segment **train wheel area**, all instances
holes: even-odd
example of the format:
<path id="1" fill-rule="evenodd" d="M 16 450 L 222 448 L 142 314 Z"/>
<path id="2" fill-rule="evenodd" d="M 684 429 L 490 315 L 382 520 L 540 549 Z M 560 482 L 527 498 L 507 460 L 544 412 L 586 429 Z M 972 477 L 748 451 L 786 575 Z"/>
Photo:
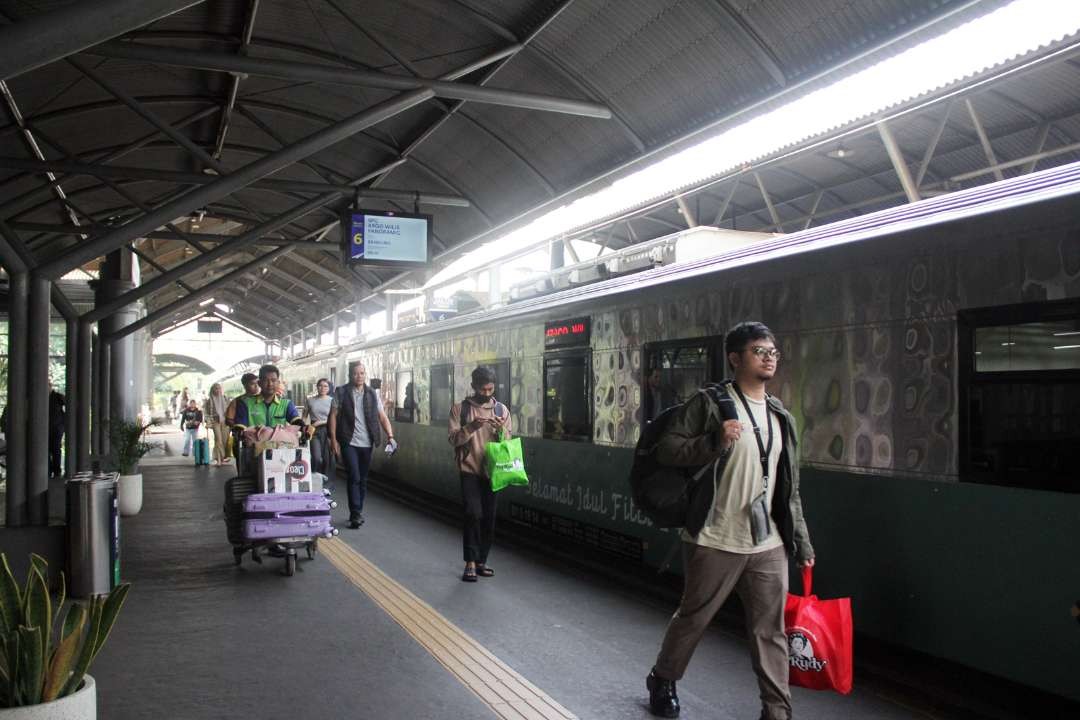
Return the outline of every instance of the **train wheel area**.
<path id="1" fill-rule="evenodd" d="M 190 459 L 171 452 L 146 466 L 144 510 L 123 523 L 121 554 L 125 579 L 134 582 L 123 616 L 94 665 L 103 717 L 142 717 L 161 713 L 191 719 L 241 715 L 264 717 L 553 718 L 650 718 L 644 679 L 676 601 L 670 585 L 656 593 L 643 592 L 642 579 L 598 570 L 594 558 L 573 560 L 569 546 L 538 547 L 537 537 L 511 532 L 497 541 L 490 562 L 498 573 L 477 583 L 460 583 L 460 529 L 449 506 L 434 514 L 414 497 L 383 492 L 376 482 L 368 496 L 363 527 L 321 543 L 314 560 L 301 555 L 294 576 L 286 578 L 277 560 L 234 565 L 222 524 L 221 493 L 231 468 L 192 467 Z M 758 716 L 756 683 L 742 639 L 729 616 L 708 631 L 679 690 L 684 718 L 745 718 Z M 848 697 L 793 688 L 795 717 L 892 719 L 984 716 L 981 698 L 950 697 L 970 709 L 956 715 L 877 677 L 864 682 L 857 667 L 855 691 Z M 336 508 L 334 523 L 344 528 L 348 511 Z"/>

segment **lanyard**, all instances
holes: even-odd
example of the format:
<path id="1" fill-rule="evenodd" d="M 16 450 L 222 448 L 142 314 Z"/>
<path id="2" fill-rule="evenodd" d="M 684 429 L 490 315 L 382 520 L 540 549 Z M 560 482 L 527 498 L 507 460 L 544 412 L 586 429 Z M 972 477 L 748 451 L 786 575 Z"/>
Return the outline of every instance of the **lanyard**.
<path id="1" fill-rule="evenodd" d="M 758 447 L 763 476 L 763 489 L 767 492 L 769 479 L 769 467 L 768 469 L 769 458 L 773 445 L 773 427 L 769 416 L 768 407 L 766 404 L 766 420 L 768 427 L 768 442 L 767 446 L 763 443 L 761 435 L 761 430 L 757 424 L 747 400 L 739 387 L 732 382 L 732 385 L 739 397 L 746 411 L 752 425 Z"/>

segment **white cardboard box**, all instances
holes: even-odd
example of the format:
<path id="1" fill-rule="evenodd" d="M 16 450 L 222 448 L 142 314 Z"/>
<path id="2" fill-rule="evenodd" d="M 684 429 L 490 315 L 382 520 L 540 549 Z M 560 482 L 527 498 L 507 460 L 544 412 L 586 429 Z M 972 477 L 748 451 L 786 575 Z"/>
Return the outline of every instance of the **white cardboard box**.
<path id="1" fill-rule="evenodd" d="M 260 492 L 271 493 L 321 492 L 321 487 L 313 488 L 310 451 L 307 447 L 285 448 L 266 449 L 255 458 L 256 474 L 259 482 Z"/>

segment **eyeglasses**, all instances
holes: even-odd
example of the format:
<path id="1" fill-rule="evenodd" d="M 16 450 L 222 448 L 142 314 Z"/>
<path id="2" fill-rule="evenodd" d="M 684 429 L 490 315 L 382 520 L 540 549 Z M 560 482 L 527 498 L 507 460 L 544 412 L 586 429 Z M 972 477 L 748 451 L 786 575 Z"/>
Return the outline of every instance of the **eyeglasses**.
<path id="1" fill-rule="evenodd" d="M 768 348 L 760 346 L 754 346 L 748 349 L 756 356 L 761 359 L 768 358 L 779 361 L 781 357 L 781 351 L 775 348 Z"/>

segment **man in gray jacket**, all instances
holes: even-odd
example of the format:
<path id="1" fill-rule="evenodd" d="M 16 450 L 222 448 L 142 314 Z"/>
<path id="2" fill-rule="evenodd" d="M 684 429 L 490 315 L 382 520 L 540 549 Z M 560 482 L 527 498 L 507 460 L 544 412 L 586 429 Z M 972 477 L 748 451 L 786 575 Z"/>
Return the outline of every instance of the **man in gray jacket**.
<path id="1" fill-rule="evenodd" d="M 711 475 L 712 492 L 695 492 L 682 535 L 684 556 L 684 595 L 669 624 L 652 672 L 647 679 L 652 713 L 672 719 L 680 714 L 675 682 L 682 678 L 698 641 L 733 589 L 744 605 L 753 666 L 760 689 L 763 720 L 787 720 L 792 717 L 788 679 L 788 652 L 783 615 L 788 585 L 788 556 L 803 567 L 815 564 L 799 496 L 797 434 L 794 419 L 764 387 L 774 376 L 780 357 L 772 332 L 760 322 L 743 322 L 725 336 L 725 352 L 735 380 L 721 385 L 719 399 L 728 407 L 725 414 L 705 391 L 690 399 L 671 420 L 657 445 L 657 460 L 664 465 L 698 468 L 709 466 L 703 482 Z"/>

